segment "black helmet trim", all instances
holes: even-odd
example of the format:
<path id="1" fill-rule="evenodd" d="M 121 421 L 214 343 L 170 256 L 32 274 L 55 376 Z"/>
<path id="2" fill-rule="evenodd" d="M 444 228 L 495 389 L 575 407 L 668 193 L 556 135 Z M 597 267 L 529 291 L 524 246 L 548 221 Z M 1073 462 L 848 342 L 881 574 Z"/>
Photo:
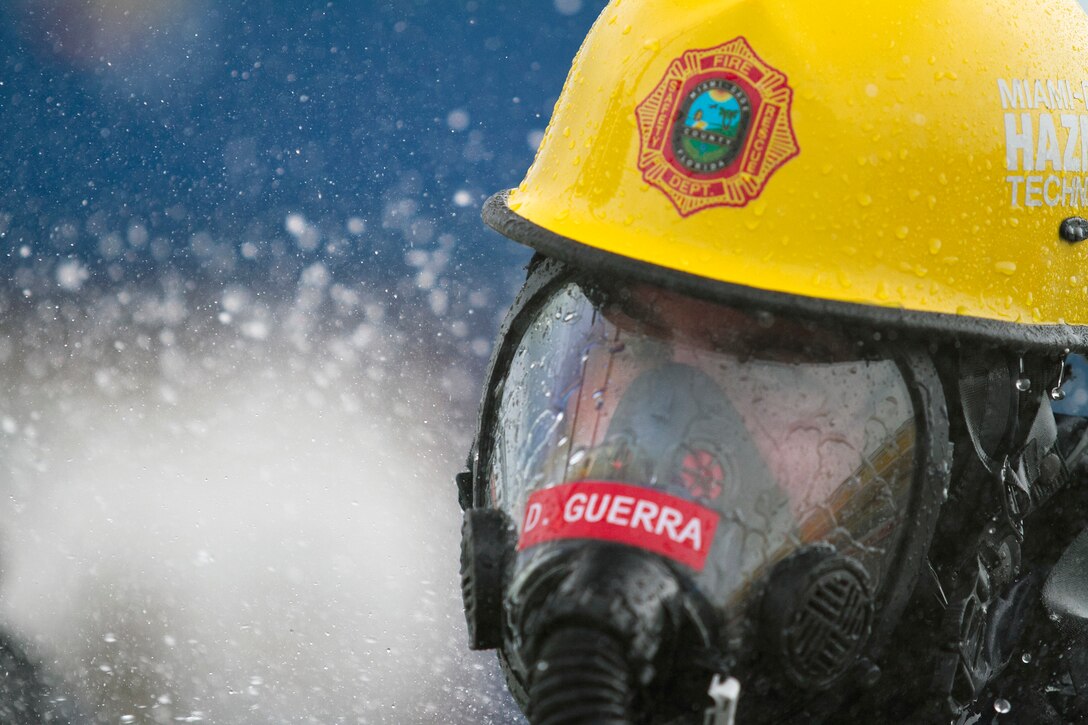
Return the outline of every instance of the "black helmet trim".
<path id="1" fill-rule="evenodd" d="M 620 274 L 705 299 L 737 305 L 757 306 L 772 312 L 789 312 L 816 319 L 836 318 L 846 323 L 872 328 L 896 330 L 906 334 L 928 335 L 937 334 L 957 341 L 1020 346 L 1024 349 L 1068 349 L 1072 351 L 1088 351 L 1088 326 L 1072 325 L 1040 325 L 984 319 L 976 317 L 884 307 L 801 296 L 715 280 L 604 251 L 550 231 L 519 215 L 508 206 L 509 190 L 492 195 L 483 206 L 482 217 L 486 224 L 505 236 L 540 252 L 585 269 L 612 274 Z"/>

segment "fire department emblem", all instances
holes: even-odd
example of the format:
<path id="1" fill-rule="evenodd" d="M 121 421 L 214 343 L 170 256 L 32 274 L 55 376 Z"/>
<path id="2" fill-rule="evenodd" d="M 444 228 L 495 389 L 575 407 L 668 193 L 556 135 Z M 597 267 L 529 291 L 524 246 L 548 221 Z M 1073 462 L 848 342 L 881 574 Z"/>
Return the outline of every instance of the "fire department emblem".
<path id="1" fill-rule="evenodd" d="M 637 106 L 636 116 L 640 134 L 640 152 L 638 166 L 645 181 L 664 192 L 683 217 L 712 206 L 742 207 L 759 196 L 775 170 L 800 152 L 790 118 L 792 94 L 785 74 L 763 62 L 742 36 L 714 48 L 688 51 L 672 62 L 658 86 Z"/>

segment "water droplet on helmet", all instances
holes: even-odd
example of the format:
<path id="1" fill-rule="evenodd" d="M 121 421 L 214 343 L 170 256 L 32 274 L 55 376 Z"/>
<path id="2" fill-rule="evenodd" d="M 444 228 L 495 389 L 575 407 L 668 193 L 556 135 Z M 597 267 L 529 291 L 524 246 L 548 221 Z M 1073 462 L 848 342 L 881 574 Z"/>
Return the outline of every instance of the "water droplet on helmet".
<path id="1" fill-rule="evenodd" d="M 1031 390 L 1031 382 L 1029 378 L 1023 377 L 1019 377 L 1015 382 L 1015 386 L 1018 391 L 1023 392 L 1027 392 Z"/>
<path id="2" fill-rule="evenodd" d="M 1022 655 L 1021 659 L 1024 664 L 1030 664 L 1032 660 L 1032 655 L 1026 652 Z"/>
<path id="3" fill-rule="evenodd" d="M 1003 698 L 998 698 L 994 703 L 994 710 L 1000 714 L 1005 714 L 1010 712 L 1012 708 L 1010 702 Z"/>

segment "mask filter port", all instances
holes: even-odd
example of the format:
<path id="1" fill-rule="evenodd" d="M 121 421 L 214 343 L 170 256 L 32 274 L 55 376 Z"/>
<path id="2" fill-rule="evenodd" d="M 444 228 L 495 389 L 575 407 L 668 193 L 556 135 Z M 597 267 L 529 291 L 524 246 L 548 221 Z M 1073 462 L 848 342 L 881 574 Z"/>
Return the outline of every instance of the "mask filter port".
<path id="1" fill-rule="evenodd" d="M 868 575 L 858 562 L 840 554 L 831 546 L 810 546 L 779 563 L 773 572 L 762 600 L 762 632 L 765 649 L 793 684 L 805 690 L 824 690 L 858 663 L 870 635 L 874 606 Z"/>
<path id="2" fill-rule="evenodd" d="M 493 649 L 502 643 L 502 597 L 511 554 L 514 548 L 513 523 L 503 511 L 492 508 L 472 508 L 465 511 L 462 525 L 461 578 L 463 600 L 471 647 L 476 650 Z"/>

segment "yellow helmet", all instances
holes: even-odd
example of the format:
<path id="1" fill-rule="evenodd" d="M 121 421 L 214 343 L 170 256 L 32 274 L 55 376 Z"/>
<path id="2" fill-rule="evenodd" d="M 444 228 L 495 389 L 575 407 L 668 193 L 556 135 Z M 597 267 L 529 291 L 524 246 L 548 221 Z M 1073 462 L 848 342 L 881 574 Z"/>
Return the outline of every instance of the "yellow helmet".
<path id="1" fill-rule="evenodd" d="M 1088 223 L 1079 217 L 1088 200 L 1088 16 L 1073 0 L 886 3 L 828 3 L 727 0 L 614 0 L 605 8 L 578 53 L 533 165 L 520 187 L 490 199 L 484 219 L 508 236 L 562 259 L 641 276 L 707 297 L 749 299 L 854 318 L 1031 345 L 1088 346 Z"/>

